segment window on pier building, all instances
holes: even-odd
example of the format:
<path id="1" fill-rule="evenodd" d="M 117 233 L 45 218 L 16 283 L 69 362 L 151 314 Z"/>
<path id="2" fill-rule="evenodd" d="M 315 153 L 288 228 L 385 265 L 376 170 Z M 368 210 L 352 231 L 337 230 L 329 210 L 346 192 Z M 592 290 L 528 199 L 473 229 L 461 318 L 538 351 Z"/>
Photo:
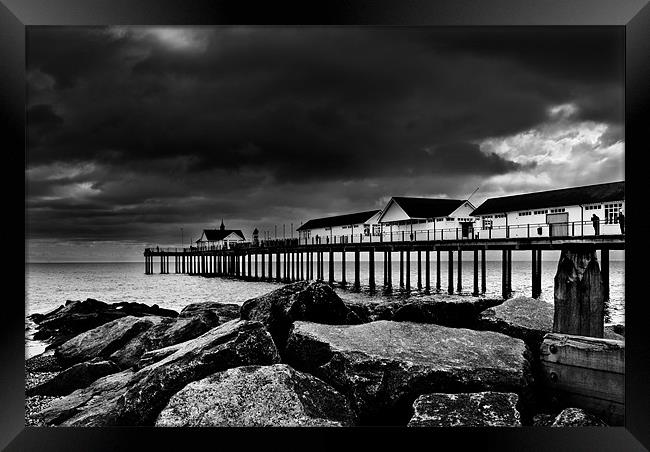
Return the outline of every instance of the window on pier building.
<path id="1" fill-rule="evenodd" d="M 566 209 L 564 208 L 553 208 L 555 209 L 550 209 L 550 213 L 562 213 L 566 211 Z"/>
<path id="2" fill-rule="evenodd" d="M 585 205 L 585 210 L 600 210 L 602 207 L 602 205 L 587 205 L 586 207 Z"/>
<path id="3" fill-rule="evenodd" d="M 506 218 L 506 215 L 504 214 L 496 214 L 495 213 L 494 218 Z"/>
<path id="4" fill-rule="evenodd" d="M 535 210 L 534 213 L 536 215 L 542 214 L 546 214 L 548 213 L 548 209 L 543 209 L 545 210 Z"/>
<path id="5" fill-rule="evenodd" d="M 448 217 L 447 216 L 446 221 L 454 221 L 454 217 Z"/>
<path id="6" fill-rule="evenodd" d="M 519 211 L 518 216 L 529 216 L 533 213 L 530 211 L 526 211 L 524 212 L 520 212 Z"/>
<path id="7" fill-rule="evenodd" d="M 622 202 L 617 203 L 609 203 L 605 204 L 605 224 L 611 224 L 616 223 L 618 219 L 618 215 L 622 207 Z"/>
<path id="8" fill-rule="evenodd" d="M 435 221 L 437 222 L 441 222 L 445 219 L 443 218 L 436 218 Z"/>

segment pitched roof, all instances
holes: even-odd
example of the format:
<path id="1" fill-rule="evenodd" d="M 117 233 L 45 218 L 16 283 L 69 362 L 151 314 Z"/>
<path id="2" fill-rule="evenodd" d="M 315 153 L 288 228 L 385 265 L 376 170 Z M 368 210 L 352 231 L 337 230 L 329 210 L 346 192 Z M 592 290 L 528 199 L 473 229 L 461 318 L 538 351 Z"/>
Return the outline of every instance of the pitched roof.
<path id="1" fill-rule="evenodd" d="M 321 228 L 345 225 L 359 224 L 364 223 L 375 215 L 381 211 L 379 210 L 372 210 L 363 212 L 327 217 L 309 220 L 298 228 L 297 231 L 311 229 Z"/>
<path id="2" fill-rule="evenodd" d="M 208 241 L 219 241 L 225 239 L 229 235 L 233 233 L 240 236 L 242 240 L 245 240 L 244 236 L 241 230 L 233 230 L 209 229 L 205 229 L 202 236 Z"/>
<path id="3" fill-rule="evenodd" d="M 564 206 L 624 200 L 625 182 L 616 182 L 569 188 L 501 197 L 488 199 L 471 213 L 473 215 L 481 215 L 539 208 Z"/>
<path id="4" fill-rule="evenodd" d="M 466 201 L 462 200 L 441 198 L 442 199 L 430 198 L 404 197 L 393 197 L 392 200 L 399 205 L 410 218 L 430 218 L 447 216 L 457 209 Z"/>

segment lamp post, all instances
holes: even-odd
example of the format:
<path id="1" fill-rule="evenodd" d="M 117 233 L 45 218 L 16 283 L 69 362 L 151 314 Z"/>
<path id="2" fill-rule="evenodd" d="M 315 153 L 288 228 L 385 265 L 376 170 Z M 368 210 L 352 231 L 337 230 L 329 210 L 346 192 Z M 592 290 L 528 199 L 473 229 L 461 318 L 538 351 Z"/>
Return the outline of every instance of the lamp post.
<path id="1" fill-rule="evenodd" d="M 180 228 L 181 232 L 181 248 L 185 247 L 184 246 L 183 237 L 183 229 L 182 227 Z"/>

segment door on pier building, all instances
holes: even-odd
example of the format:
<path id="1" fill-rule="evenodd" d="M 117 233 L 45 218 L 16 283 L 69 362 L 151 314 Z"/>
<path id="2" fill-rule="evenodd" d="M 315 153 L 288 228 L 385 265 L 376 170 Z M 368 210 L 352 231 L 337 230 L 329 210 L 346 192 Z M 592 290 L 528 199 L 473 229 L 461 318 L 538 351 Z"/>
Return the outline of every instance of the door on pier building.
<path id="1" fill-rule="evenodd" d="M 462 238 L 473 238 L 473 222 L 460 222 L 461 228 Z"/>
<path id="2" fill-rule="evenodd" d="M 569 216 L 568 212 L 563 212 L 561 213 L 555 213 L 547 214 L 547 221 L 546 221 L 549 226 L 549 236 L 568 236 L 568 220 Z"/>

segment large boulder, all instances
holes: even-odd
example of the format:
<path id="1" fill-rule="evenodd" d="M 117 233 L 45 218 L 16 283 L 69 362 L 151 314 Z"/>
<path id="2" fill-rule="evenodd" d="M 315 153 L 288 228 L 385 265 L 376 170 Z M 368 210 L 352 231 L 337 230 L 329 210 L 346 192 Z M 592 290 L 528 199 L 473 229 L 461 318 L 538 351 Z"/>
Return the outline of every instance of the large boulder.
<path id="1" fill-rule="evenodd" d="M 171 398 L 167 406 L 158 417 L 156 426 L 192 427 L 199 426 L 274 427 L 279 426 L 353 426 L 354 416 L 345 398 L 330 386 L 315 377 L 295 370 L 283 363 L 269 366 L 247 366 L 230 369 L 189 384 Z"/>
<path id="2" fill-rule="evenodd" d="M 480 315 L 478 328 L 482 329 L 499 332 L 525 341 L 536 350 L 541 343 L 545 334 L 552 331 L 554 310 L 553 304 L 538 299 L 526 297 L 519 297 L 505 301 L 499 305 L 483 311 Z"/>
<path id="3" fill-rule="evenodd" d="M 35 340 L 49 340 L 52 348 L 79 334 L 116 319 L 128 316 L 140 317 L 144 316 L 175 317 L 179 314 L 175 311 L 161 308 L 157 305 L 149 306 L 145 304 L 132 302 L 123 302 L 110 304 L 89 298 L 84 301 L 68 301 L 63 305 L 45 314 L 38 313 L 32 314 L 29 318 L 37 324 L 37 330 L 34 335 Z"/>
<path id="4" fill-rule="evenodd" d="M 480 313 L 477 329 L 499 332 L 526 341 L 530 348 L 537 350 L 542 343 L 544 335 L 552 331 L 554 314 L 554 304 L 538 299 L 527 297 L 518 297 L 506 301 L 499 305 L 488 309 Z M 616 333 L 614 328 L 605 327 L 605 338 L 620 340 L 625 339 Z"/>
<path id="5" fill-rule="evenodd" d="M 403 303 L 395 312 L 391 320 L 398 321 L 407 321 L 423 323 L 432 323 L 454 327 L 464 327 L 469 328 L 475 325 L 478 315 L 486 309 L 502 303 L 502 300 L 483 298 L 479 298 L 444 295 L 437 295 L 434 297 L 429 297 Z"/>
<path id="6" fill-rule="evenodd" d="M 200 313 L 208 312 L 216 314 L 222 323 L 240 318 L 240 313 L 241 305 L 230 303 L 208 302 L 201 302 L 187 305 L 180 312 L 179 317 L 192 317 Z"/>
<path id="7" fill-rule="evenodd" d="M 114 363 L 110 361 L 93 361 L 76 364 L 57 374 L 52 378 L 26 391 L 27 396 L 39 395 L 52 396 L 61 396 L 69 394 L 74 390 L 86 387 L 93 382 L 100 378 L 120 371 L 119 367 Z"/>
<path id="8" fill-rule="evenodd" d="M 284 286 L 265 295 L 248 300 L 241 306 L 241 319 L 261 321 L 267 328 L 281 351 L 284 347 L 291 324 L 298 319 L 327 324 L 361 323 L 358 317 L 349 309 L 335 292 L 330 285 L 320 282 L 302 281 Z"/>
<path id="9" fill-rule="evenodd" d="M 171 345 L 178 344 L 197 337 L 220 324 L 220 319 L 214 312 L 205 311 L 203 312 L 196 312 L 192 317 L 167 318 L 138 335 L 134 337 L 125 345 L 111 354 L 110 359 L 119 365 L 123 369 L 136 365 L 145 352 L 166 347 Z"/>
<path id="10" fill-rule="evenodd" d="M 298 321 L 294 325 L 288 340 L 285 355 L 286 362 L 297 369 L 309 372 L 324 380 L 348 397 L 364 424 L 375 423 L 406 424 L 410 417 L 412 404 L 419 395 L 436 392 L 474 392 L 479 391 L 520 392 L 527 391 L 531 379 L 528 350 L 524 342 L 498 333 L 452 328 L 431 324 L 420 324 L 409 322 L 378 321 L 359 325 L 327 325 Z"/>
<path id="11" fill-rule="evenodd" d="M 153 425 L 158 415 L 174 394 L 191 382 L 202 379 L 214 373 L 234 367 L 249 365 L 267 365 L 279 362 L 279 355 L 271 337 L 261 323 L 248 321 L 231 321 L 209 331 L 195 339 L 185 342 L 175 352 L 164 359 L 137 371 L 130 369 L 101 378 L 86 388 L 78 390 L 52 403 L 48 408 L 36 415 L 46 425 L 84 426 Z"/>
<path id="12" fill-rule="evenodd" d="M 76 336 L 59 346 L 55 351 L 55 355 L 59 361 L 66 365 L 70 365 L 91 360 L 97 357 L 108 358 L 111 354 L 125 345 L 132 339 L 161 321 L 162 317 L 137 317 L 130 316 L 117 319 L 80 334 Z"/>
<path id="13" fill-rule="evenodd" d="M 480 392 L 476 393 L 461 393 L 457 394 L 439 393 L 423 395 L 417 398 L 413 406 L 414 414 L 407 426 L 411 427 L 488 427 L 521 426 L 520 414 L 516 406 L 518 402 L 518 395 L 514 393 L 488 392 Z"/>
<path id="14" fill-rule="evenodd" d="M 595 426 L 606 426 L 607 424 L 599 418 L 578 408 L 566 408 L 556 417 L 551 426 L 552 427 L 572 427 Z"/>

